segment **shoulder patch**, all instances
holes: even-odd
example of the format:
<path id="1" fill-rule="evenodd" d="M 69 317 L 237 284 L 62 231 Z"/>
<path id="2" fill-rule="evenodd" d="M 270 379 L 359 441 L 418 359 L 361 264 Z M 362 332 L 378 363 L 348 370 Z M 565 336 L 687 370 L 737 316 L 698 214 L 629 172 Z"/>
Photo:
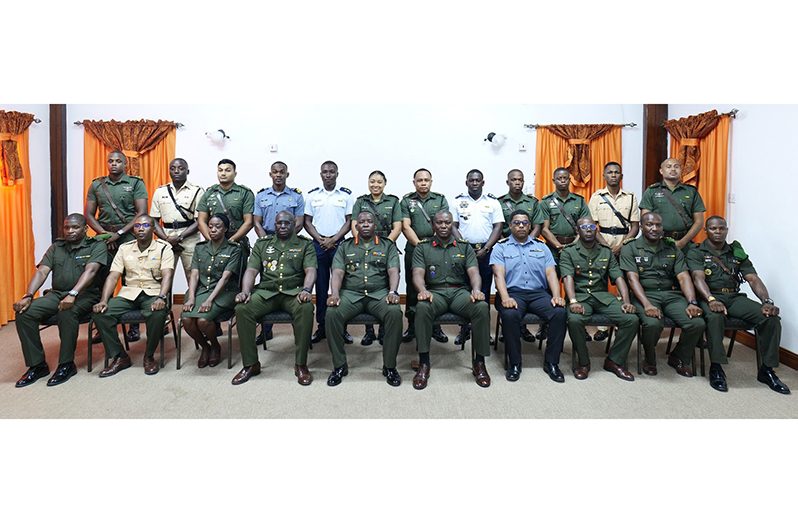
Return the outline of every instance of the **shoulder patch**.
<path id="1" fill-rule="evenodd" d="M 297 188 L 291 188 L 294 192 L 298 194 L 302 194 L 301 188 L 300 190 L 297 186 Z"/>
<path id="2" fill-rule="evenodd" d="M 496 196 L 491 193 L 487 193 L 487 195 L 489 198 L 498 199 Z"/>
<path id="3" fill-rule="evenodd" d="M 431 243 L 430 242 L 429 238 L 424 238 L 426 239 L 422 239 L 418 242 L 417 246 L 422 244 L 429 243 Z"/>
<path id="4" fill-rule="evenodd" d="M 740 261 L 744 261 L 744 260 L 748 259 L 748 256 L 739 242 L 736 240 L 731 243 L 732 252 L 734 257 Z"/>
<path id="5" fill-rule="evenodd" d="M 343 187 L 340 187 L 340 190 L 348 194 L 351 194 L 352 192 L 349 188 L 345 187 L 341 186 Z"/>
<path id="6" fill-rule="evenodd" d="M 320 188 L 320 187 L 316 187 L 312 189 L 308 192 L 311 193 L 318 191 Z"/>
<path id="7" fill-rule="evenodd" d="M 676 245 L 676 240 L 670 237 L 665 237 L 664 236 L 663 241 L 666 245 L 669 245 L 675 247 Z"/>

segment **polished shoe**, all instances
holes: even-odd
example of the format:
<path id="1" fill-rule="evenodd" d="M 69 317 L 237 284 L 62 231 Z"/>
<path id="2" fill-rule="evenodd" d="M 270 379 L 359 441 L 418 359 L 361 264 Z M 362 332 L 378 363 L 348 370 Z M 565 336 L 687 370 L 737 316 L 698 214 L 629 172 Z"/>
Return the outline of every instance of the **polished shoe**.
<path id="1" fill-rule="evenodd" d="M 158 373 L 159 369 L 159 365 L 153 356 L 145 356 L 143 363 L 145 374 L 149 375 L 153 375 Z"/>
<path id="2" fill-rule="evenodd" d="M 402 339 L 400 340 L 404 343 L 406 343 L 411 341 L 416 338 L 415 337 L 415 332 L 413 328 L 409 328 L 402 334 Z M 448 342 L 448 337 L 447 340 Z"/>
<path id="3" fill-rule="evenodd" d="M 353 343 L 353 339 L 351 335 L 346 331 L 345 331 L 343 336 L 344 342 L 344 343 L 348 345 Z"/>
<path id="4" fill-rule="evenodd" d="M 564 376 L 559 368 L 557 364 L 552 364 L 545 361 L 543 369 L 546 374 L 554 381 L 560 383 L 565 382 Z"/>
<path id="5" fill-rule="evenodd" d="M 16 383 L 15 387 L 19 388 L 24 387 L 33 383 L 39 379 L 49 375 L 49 368 L 45 361 L 44 363 L 34 367 L 30 367 Z"/>
<path id="6" fill-rule="evenodd" d="M 580 366 L 574 369 L 573 370 L 573 374 L 575 378 L 579 380 L 583 380 L 587 379 L 589 372 L 589 370 L 587 366 Z"/>
<path id="7" fill-rule="evenodd" d="M 68 363 L 60 364 L 52 376 L 47 382 L 47 386 L 55 386 L 65 382 L 73 376 L 77 374 L 77 368 L 73 361 Z"/>
<path id="8" fill-rule="evenodd" d="M 219 337 L 223 335 L 221 324 L 217 322 L 216 325 L 216 336 Z"/>
<path id="9" fill-rule="evenodd" d="M 548 325 L 546 324 L 542 324 L 539 328 L 538 332 L 535 335 L 536 339 L 539 340 L 546 340 L 548 335 Z"/>
<path id="10" fill-rule="evenodd" d="M 317 329 L 313 335 L 311 339 L 311 344 L 315 344 L 326 338 L 326 333 L 325 331 L 321 329 Z"/>
<path id="11" fill-rule="evenodd" d="M 654 364 L 644 363 L 642 366 L 642 370 L 644 374 L 654 376 L 656 376 L 658 373 L 656 364 Z"/>
<path id="12" fill-rule="evenodd" d="M 360 343 L 363 346 L 368 346 L 372 345 L 377 338 L 375 333 L 373 329 L 369 329 L 367 328 L 365 333 Z"/>
<path id="13" fill-rule="evenodd" d="M 335 368 L 328 377 L 327 381 L 327 385 L 332 387 L 340 384 L 343 378 L 348 375 L 348 365 L 345 363 L 343 366 Z"/>
<path id="14" fill-rule="evenodd" d="M 201 353 L 197 363 L 198 368 L 204 368 L 208 366 L 208 360 L 210 348 L 208 347 L 204 347 L 201 349 Z"/>
<path id="15" fill-rule="evenodd" d="M 506 377 L 507 381 L 515 382 L 519 380 L 521 371 L 521 365 L 510 365 L 506 372 Z"/>
<path id="16" fill-rule="evenodd" d="M 432 338 L 441 343 L 448 343 L 449 339 L 447 335 L 443 331 L 440 325 L 433 326 Z"/>
<path id="17" fill-rule="evenodd" d="M 128 342 L 135 342 L 140 340 L 140 327 L 138 324 L 134 324 L 129 327 L 126 334 L 126 338 Z"/>
<path id="18" fill-rule="evenodd" d="M 716 390 L 722 392 L 728 392 L 728 387 L 725 373 L 720 365 L 716 366 L 718 367 L 711 366 L 709 370 L 709 382 L 711 387 Z"/>
<path id="19" fill-rule="evenodd" d="M 116 357 L 111 361 L 110 365 L 105 368 L 99 373 L 99 377 L 103 378 L 112 376 L 123 370 L 128 368 L 132 365 L 130 357 L 125 353 L 121 355 Z"/>
<path id="20" fill-rule="evenodd" d="M 597 331 L 593 336 L 593 341 L 597 341 L 598 342 L 606 340 L 608 338 L 609 334 L 608 330 L 597 330 Z"/>
<path id="21" fill-rule="evenodd" d="M 684 377 L 693 377 L 693 375 L 691 367 L 683 362 L 672 354 L 668 357 L 667 364 L 675 369 L 678 374 Z"/>
<path id="22" fill-rule="evenodd" d="M 790 390 L 776 375 L 772 368 L 768 367 L 762 366 L 758 373 L 757 379 L 758 381 L 767 385 L 774 391 L 783 394 L 791 394 Z"/>
<path id="23" fill-rule="evenodd" d="M 590 342 L 593 341 L 591 335 L 588 333 L 586 333 L 585 336 L 585 340 L 586 342 Z"/>
<path id="24" fill-rule="evenodd" d="M 621 379 L 627 381 L 634 381 L 634 377 L 627 369 L 622 366 L 617 364 L 608 358 L 606 358 L 604 362 L 603 369 L 607 371 L 611 372 Z"/>
<path id="25" fill-rule="evenodd" d="M 430 371 L 430 366 L 426 364 L 420 364 L 415 375 L 413 379 L 413 385 L 414 389 L 419 390 L 426 388 L 429 379 Z"/>
<path id="26" fill-rule="evenodd" d="M 241 369 L 234 377 L 231 382 L 234 385 L 238 385 L 242 384 L 246 382 L 252 377 L 260 374 L 261 370 L 261 366 L 259 362 L 257 362 L 250 366 L 246 366 Z"/>
<path id="27" fill-rule="evenodd" d="M 383 365 L 382 373 L 385 378 L 386 376 L 386 382 L 390 385 L 396 387 L 401 386 L 401 377 L 398 372 L 396 368 L 389 369 Z"/>
<path id="28" fill-rule="evenodd" d="M 295 365 L 294 369 L 295 371 L 295 375 L 297 378 L 297 382 L 301 385 L 306 386 L 311 384 L 313 380 L 313 377 L 306 365 Z"/>
<path id="29" fill-rule="evenodd" d="M 221 347 L 210 347 L 208 357 L 208 366 L 213 367 L 217 366 L 221 361 Z"/>
<path id="30" fill-rule="evenodd" d="M 490 386 L 491 382 L 490 377 L 483 361 L 473 362 L 472 367 L 472 373 L 475 378 L 476 383 L 481 387 L 486 388 Z"/>
<path id="31" fill-rule="evenodd" d="M 523 326 L 521 330 L 521 338 L 525 341 L 529 343 L 534 342 L 536 338 L 535 337 L 528 329 L 526 326 Z M 501 335 L 499 341 L 503 341 L 503 337 Z"/>
<path id="32" fill-rule="evenodd" d="M 469 328 L 461 328 L 460 332 L 459 332 L 454 341 L 454 345 L 464 345 L 465 342 L 471 338 L 471 332 Z"/>

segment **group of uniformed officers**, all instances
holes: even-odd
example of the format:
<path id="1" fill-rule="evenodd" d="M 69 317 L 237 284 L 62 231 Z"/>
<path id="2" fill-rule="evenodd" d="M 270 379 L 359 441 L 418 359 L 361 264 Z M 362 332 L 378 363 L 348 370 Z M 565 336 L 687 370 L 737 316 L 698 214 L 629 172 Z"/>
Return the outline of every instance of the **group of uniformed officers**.
<path id="1" fill-rule="evenodd" d="M 506 380 L 517 381 L 522 371 L 521 340 L 547 339 L 543 369 L 554 382 L 565 381 L 558 364 L 567 330 L 575 352 L 574 378 L 587 379 L 590 369 L 587 341 L 607 339 L 607 326 L 590 336 L 584 327 L 595 312 L 607 316 L 618 332 L 602 367 L 625 381 L 635 380 L 626 367 L 630 346 L 640 328 L 645 357 L 642 373 L 657 375 L 656 347 L 667 315 L 681 328 L 680 340 L 666 362 L 681 376 L 690 377 L 694 349 L 704 343 L 710 355 L 709 385 L 720 392 L 729 390 L 722 364 L 728 363 L 722 343 L 726 317 L 742 318 L 757 330 L 758 380 L 783 395 L 791 391 L 776 375 L 781 328 L 778 310 L 740 242 L 727 243 L 727 223 L 720 215 L 704 219 L 705 207 L 696 187 L 681 183 L 680 161 L 668 158 L 661 165 L 662 182 L 649 186 L 638 205 L 635 194 L 623 190 L 621 164 L 610 161 L 603 170 L 606 185 L 587 201 L 570 191 L 569 170 L 560 167 L 553 172 L 555 191 L 540 200 L 524 193 L 524 174 L 515 168 L 507 174 L 508 193 L 501 197 L 483 193 L 484 174 L 475 168 L 466 174 L 466 192 L 456 197 L 451 208 L 444 195 L 432 191 L 432 173 L 423 167 L 413 174 L 414 191 L 401 198 L 383 192 L 388 178 L 379 170 L 368 175 L 369 193 L 354 199 L 350 189 L 337 185 L 338 166 L 330 160 L 320 166 L 321 185 L 305 195 L 287 185 L 288 165 L 275 161 L 269 172 L 273 184 L 257 193 L 236 182 L 236 163 L 225 158 L 217 164 L 218 183 L 205 190 L 188 181 L 188 163 L 180 157 L 169 163 L 171 182 L 156 189 L 147 214 L 147 192 L 141 179 L 127 174 L 125 155 L 117 150 L 108 155 L 108 175 L 95 179 L 88 190 L 85 215 L 71 214 L 65 219 L 63 233 L 46 252 L 21 299 L 13 305 L 27 370 L 15 385 L 22 388 L 49 374 L 38 326 L 56 316 L 61 342 L 59 364 L 46 385 L 60 385 L 78 372 L 73 360 L 80 321 L 92 313 L 108 362 L 99 377 L 110 377 L 132 365 L 118 338 L 117 325 L 125 311 L 140 310 L 147 324 L 147 343 L 143 363 L 146 375 L 159 372 L 154 352 L 164 332 L 175 265 L 180 258 L 189 284 L 182 308 L 182 324 L 201 349 L 198 368 L 220 364 L 220 318 L 235 315 L 243 367 L 231 381 L 240 385 L 261 372 L 256 344 L 274 335 L 263 317 L 273 311 L 287 311 L 292 317 L 296 351 L 294 373 L 302 386 L 314 380 L 306 361 L 311 344 L 327 338 L 334 366 L 326 384 L 336 387 L 349 373 L 344 345 L 353 342 L 346 323 L 365 312 L 379 320 L 379 332 L 368 326 L 360 344 L 369 345 L 377 339 L 383 347 L 383 375 L 390 386 L 402 384 L 396 364 L 400 343 L 417 339 L 414 388 L 424 390 L 430 377 L 430 340 L 449 341 L 435 320 L 448 311 L 464 319 L 456 344 L 473 338 L 472 374 L 480 387 L 491 385 L 484 358 L 490 354 L 490 293 L 495 280 L 495 299 L 507 357 Z M 404 256 L 407 328 L 404 332 L 399 293 L 401 254 L 395 242 L 401 233 L 407 240 Z M 534 313 L 545 323 L 535 336 L 523 325 L 525 313 Z M 52 272 L 52 288 L 38 299 L 33 297 Z M 739 288 L 746 281 L 762 303 L 751 301 Z M 708 238 L 699 245 L 691 242 L 703 227 Z M 137 325 L 127 330 L 128 341 L 140 339 Z M 254 227 L 258 240 L 250 247 L 246 234 Z M 317 329 L 312 335 L 315 285 Z M 121 277 L 122 289 L 112 296 Z M 298 235 L 304 229 L 311 239 Z"/>

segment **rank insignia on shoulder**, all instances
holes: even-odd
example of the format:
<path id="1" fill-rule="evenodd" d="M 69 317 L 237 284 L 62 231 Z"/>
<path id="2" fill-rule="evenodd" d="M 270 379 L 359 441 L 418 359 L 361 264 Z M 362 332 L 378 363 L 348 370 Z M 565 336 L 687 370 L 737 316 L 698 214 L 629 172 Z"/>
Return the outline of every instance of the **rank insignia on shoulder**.
<path id="1" fill-rule="evenodd" d="M 297 188 L 292 188 L 293 191 L 298 194 L 302 194 L 302 192 L 300 188 L 296 187 Z"/>
<path id="2" fill-rule="evenodd" d="M 351 190 L 347 188 L 342 186 L 341 188 L 340 186 L 340 190 L 348 194 L 351 194 L 352 192 Z"/>
<path id="3" fill-rule="evenodd" d="M 663 239 L 664 243 L 669 244 L 667 245 L 675 246 L 676 244 L 676 240 L 670 237 L 664 237 Z"/>
<path id="4" fill-rule="evenodd" d="M 634 241 L 637 239 L 635 238 L 630 238 L 623 241 L 623 243 L 624 245 Z"/>

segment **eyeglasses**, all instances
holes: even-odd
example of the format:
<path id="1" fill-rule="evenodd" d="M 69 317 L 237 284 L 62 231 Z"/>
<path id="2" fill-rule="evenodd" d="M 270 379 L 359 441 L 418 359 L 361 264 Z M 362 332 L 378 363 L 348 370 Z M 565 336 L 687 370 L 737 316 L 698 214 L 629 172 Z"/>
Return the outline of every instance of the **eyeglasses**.
<path id="1" fill-rule="evenodd" d="M 133 226 L 134 229 L 139 229 L 144 228 L 144 229 L 152 227 L 150 223 L 135 223 Z"/>
<path id="2" fill-rule="evenodd" d="M 514 220 L 510 223 L 515 226 L 527 226 L 531 223 L 527 220 Z"/>
<path id="3" fill-rule="evenodd" d="M 580 229 L 586 231 L 595 231 L 598 227 L 594 224 L 583 224 L 578 226 Z"/>

